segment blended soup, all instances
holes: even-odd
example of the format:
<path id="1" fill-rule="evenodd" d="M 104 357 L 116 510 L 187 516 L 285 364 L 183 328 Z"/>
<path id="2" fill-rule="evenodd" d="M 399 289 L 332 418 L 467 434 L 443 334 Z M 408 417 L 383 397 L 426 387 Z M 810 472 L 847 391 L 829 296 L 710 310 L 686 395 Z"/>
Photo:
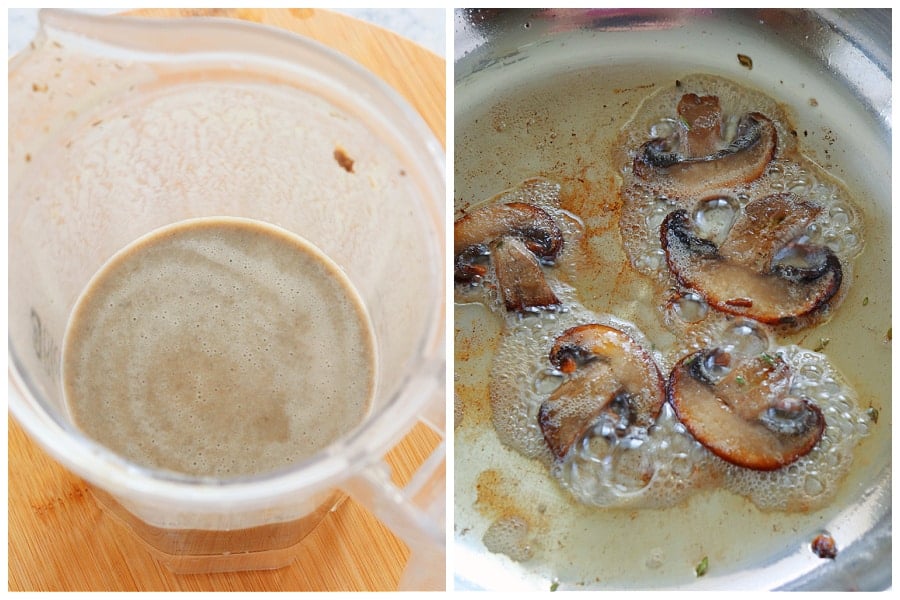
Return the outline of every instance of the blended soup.
<path id="1" fill-rule="evenodd" d="M 74 421 L 87 435 L 127 459 L 146 467 L 205 477 L 228 478 L 271 472 L 315 454 L 359 425 L 369 411 L 374 388 L 375 356 L 373 332 L 360 298 L 340 268 L 308 242 L 275 226 L 246 219 L 219 217 L 188 220 L 156 230 L 119 252 L 94 276 L 75 306 L 64 341 L 63 374 L 65 397 Z"/>

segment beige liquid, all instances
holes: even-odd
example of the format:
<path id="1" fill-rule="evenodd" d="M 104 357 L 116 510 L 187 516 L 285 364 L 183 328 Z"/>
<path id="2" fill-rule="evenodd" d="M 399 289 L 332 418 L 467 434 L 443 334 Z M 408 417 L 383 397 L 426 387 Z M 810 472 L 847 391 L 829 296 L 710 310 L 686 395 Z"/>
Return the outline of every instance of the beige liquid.
<path id="1" fill-rule="evenodd" d="M 94 277 L 74 308 L 64 343 L 63 376 L 66 400 L 75 423 L 88 435 L 136 464 L 193 475 L 225 478 L 270 472 L 312 455 L 357 427 L 369 410 L 374 387 L 375 355 L 372 328 L 355 290 L 339 268 L 309 243 L 279 228 L 246 219 L 206 218 L 181 222 L 153 232 L 118 253 Z"/>

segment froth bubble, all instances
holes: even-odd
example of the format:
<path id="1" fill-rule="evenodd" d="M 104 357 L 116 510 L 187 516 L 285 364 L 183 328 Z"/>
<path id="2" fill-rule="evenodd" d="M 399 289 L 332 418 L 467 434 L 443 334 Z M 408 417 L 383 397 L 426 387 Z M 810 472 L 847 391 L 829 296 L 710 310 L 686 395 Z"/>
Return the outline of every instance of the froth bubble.
<path id="1" fill-rule="evenodd" d="M 560 386 L 564 379 L 564 375 L 556 369 L 545 369 L 538 372 L 533 381 L 533 388 L 536 393 L 549 395 Z"/>
<path id="2" fill-rule="evenodd" d="M 650 569 L 657 569 L 663 566 L 665 562 L 665 554 L 662 548 L 656 547 L 650 550 L 646 559 L 645 562 L 646 567 Z"/>
<path id="3" fill-rule="evenodd" d="M 810 187 L 810 183 L 807 179 L 803 178 L 798 178 L 790 181 L 787 185 L 788 190 L 793 193 L 800 195 L 805 194 L 809 191 Z"/>
<path id="4" fill-rule="evenodd" d="M 694 212 L 693 218 L 700 237 L 707 239 L 718 245 L 724 242 L 739 212 L 740 208 L 736 199 L 730 196 L 722 195 L 708 198 L 701 201 Z"/>
<path id="5" fill-rule="evenodd" d="M 762 355 L 769 347 L 768 333 L 757 323 L 749 320 L 740 320 L 731 325 L 724 330 L 720 345 L 722 350 L 746 358 Z"/>
<path id="6" fill-rule="evenodd" d="M 674 119 L 668 118 L 663 118 L 651 125 L 648 132 L 651 138 L 667 138 L 673 135 L 677 128 L 677 123 Z"/>
<path id="7" fill-rule="evenodd" d="M 805 478 L 804 485 L 804 489 L 807 494 L 812 497 L 820 495 L 825 489 L 821 481 L 812 474 L 810 474 Z"/>
<path id="8" fill-rule="evenodd" d="M 526 561 L 533 557 L 534 551 L 528 537 L 529 528 L 527 523 L 523 518 L 514 515 L 499 518 L 489 526 L 482 538 L 485 547 L 491 552 L 505 555 L 517 562 Z"/>
<path id="9" fill-rule="evenodd" d="M 709 307 L 704 298 L 700 295 L 694 292 L 688 292 L 678 296 L 672 304 L 672 309 L 675 315 L 682 321 L 686 323 L 696 323 L 703 320 L 707 315 L 709 311 Z"/>

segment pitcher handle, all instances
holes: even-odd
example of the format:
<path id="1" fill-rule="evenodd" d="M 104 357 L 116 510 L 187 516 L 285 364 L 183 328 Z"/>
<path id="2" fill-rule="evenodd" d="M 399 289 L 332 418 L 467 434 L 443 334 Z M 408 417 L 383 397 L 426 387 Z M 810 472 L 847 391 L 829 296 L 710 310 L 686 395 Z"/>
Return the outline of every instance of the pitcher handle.
<path id="1" fill-rule="evenodd" d="M 437 591 L 446 589 L 445 563 L 446 499 L 446 441 L 444 435 L 444 396 L 441 390 L 432 395 L 430 402 L 425 407 L 419 419 L 442 436 L 442 440 L 403 487 L 399 487 L 391 480 L 391 467 L 384 459 L 359 472 L 345 484 L 345 491 L 358 502 L 368 509 L 410 548 L 410 556 L 399 584 L 401 590 Z"/>

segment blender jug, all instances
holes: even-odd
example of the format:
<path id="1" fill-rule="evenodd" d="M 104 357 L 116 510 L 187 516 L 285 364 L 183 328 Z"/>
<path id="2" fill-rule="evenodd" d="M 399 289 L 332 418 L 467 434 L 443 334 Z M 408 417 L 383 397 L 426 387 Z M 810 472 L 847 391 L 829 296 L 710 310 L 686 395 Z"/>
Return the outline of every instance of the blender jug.
<path id="1" fill-rule="evenodd" d="M 283 567 L 291 561 L 291 551 L 347 493 L 368 508 L 408 545 L 412 554 L 400 586 L 411 589 L 444 588 L 444 445 L 442 441 L 403 489 L 393 485 L 384 455 L 419 420 L 444 437 L 444 151 L 416 113 L 382 82 L 347 58 L 306 39 L 260 26 L 217 19 L 178 21 L 89 16 L 55 10 L 41 12 L 41 33 L 9 66 L 9 357 L 11 413 L 46 451 L 89 484 L 101 505 L 127 524 L 159 560 L 175 572 L 204 572 Z M 354 431 L 313 456 L 272 474 L 217 481 L 156 471 L 130 463 L 82 434 L 73 424 L 63 397 L 60 369 L 62 341 L 72 308 L 90 278 L 113 254 L 150 231 L 185 219 L 229 215 L 268 222 L 305 238 L 341 267 L 363 300 L 374 330 L 377 359 L 375 393 L 370 414 Z"/>

